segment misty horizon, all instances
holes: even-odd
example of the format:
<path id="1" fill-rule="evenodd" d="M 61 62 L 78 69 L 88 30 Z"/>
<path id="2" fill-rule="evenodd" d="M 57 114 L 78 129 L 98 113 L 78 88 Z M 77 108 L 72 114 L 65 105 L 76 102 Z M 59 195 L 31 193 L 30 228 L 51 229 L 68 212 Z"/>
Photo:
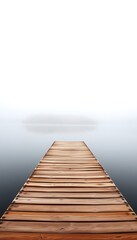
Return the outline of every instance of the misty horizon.
<path id="1" fill-rule="evenodd" d="M 137 17 L 137 1 L 124 1 L 97 0 L 90 1 L 78 0 L 28 1 L 0 1 L 0 67 L 0 141 L 1 145 L 0 152 L 0 196 L 1 214 L 11 202 L 38 162 L 50 145 L 56 140 L 85 141 L 120 189 L 137 213 L 137 192 L 136 188 L 137 176 L 137 79 L 137 33 L 136 29 Z"/>

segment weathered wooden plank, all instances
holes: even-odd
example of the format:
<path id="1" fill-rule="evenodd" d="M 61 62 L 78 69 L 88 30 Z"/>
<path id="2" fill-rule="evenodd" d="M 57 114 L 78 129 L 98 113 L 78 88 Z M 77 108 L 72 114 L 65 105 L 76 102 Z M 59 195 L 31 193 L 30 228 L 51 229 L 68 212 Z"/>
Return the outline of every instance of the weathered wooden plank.
<path id="1" fill-rule="evenodd" d="M 65 148 L 64 147 L 65 151 L 64 150 L 63 152 L 61 148 L 54 149 L 54 147 L 51 147 L 47 153 L 55 153 L 56 156 L 56 153 L 64 153 L 64 151 L 67 155 L 67 153 L 71 153 L 72 154 L 73 153 L 71 148 L 69 151 L 69 149 Z M 91 155 L 92 153 L 86 148 L 81 150 L 81 148 L 77 149 L 79 148 L 76 149 L 77 148 L 73 148 L 74 151 L 75 149 L 74 153 L 74 154 L 78 154 L 81 153 L 87 155 L 85 154 Z"/>
<path id="2" fill-rule="evenodd" d="M 70 151 L 79 151 L 79 152 L 83 151 L 87 151 L 87 147 L 86 146 L 76 147 L 70 146 L 72 147 L 67 146 L 69 147 L 65 146 L 54 146 L 53 144 L 52 149 L 53 150 L 59 150 L 64 151 L 62 150 L 67 151 L 65 150 Z"/>
<path id="3" fill-rule="evenodd" d="M 124 202 L 122 198 L 116 198 L 94 199 L 86 199 L 65 198 L 45 198 L 47 199 L 41 198 L 23 198 L 19 197 L 14 200 L 15 203 L 35 204 L 75 204 L 77 205 L 82 204 L 86 205 L 88 204 L 92 204 L 96 205 L 100 204 L 104 205 L 109 204 L 123 204 Z"/>
<path id="4" fill-rule="evenodd" d="M 87 161 L 91 160 L 95 161 L 96 159 L 91 155 L 74 154 L 76 155 L 72 154 L 55 154 L 57 155 L 52 154 L 48 154 L 45 156 L 47 157 L 42 159 L 45 160 L 48 158 L 48 160 L 52 160 L 51 161 L 53 160 L 51 159 L 58 160 L 59 157 L 60 159 L 65 161 L 69 161 L 69 158 L 72 158 L 72 161 L 78 161 L 78 159 L 81 160 Z"/>
<path id="5" fill-rule="evenodd" d="M 86 179 L 100 179 L 105 180 L 103 179 L 108 178 L 108 175 L 105 174 L 101 175 L 92 175 L 88 177 L 89 176 L 83 176 L 85 177 L 81 176 L 65 176 L 65 174 L 63 178 L 63 176 L 54 176 L 56 175 L 52 176 L 38 175 L 33 174 L 33 178 L 38 178 L 53 179 L 64 179 L 65 182 L 65 178 L 66 179 L 70 180 L 69 179 L 73 180 L 76 179 L 76 180 L 81 178 Z"/>
<path id="6" fill-rule="evenodd" d="M 98 175 L 96 176 L 101 175 L 106 175 L 104 172 L 100 171 L 87 171 L 89 172 L 85 171 L 80 171 L 82 172 L 78 171 L 77 172 L 75 171 L 72 172 L 68 171 L 69 172 L 65 171 L 66 172 L 62 171 L 48 171 L 40 170 L 36 170 L 35 169 L 34 174 L 38 174 L 51 175 L 70 175 L 68 176 L 72 175 L 71 176 L 75 175 L 79 176 L 78 175 L 82 176 L 80 175 L 84 176 L 89 175 L 87 176 L 94 175 Z"/>
<path id="7" fill-rule="evenodd" d="M 80 178 L 68 179 L 64 178 L 66 179 L 61 178 L 63 179 L 48 178 L 44 177 L 46 178 L 42 177 L 44 178 L 40 177 L 42 178 L 38 177 L 32 177 L 28 180 L 31 182 L 47 182 L 45 183 L 51 182 L 58 183 L 56 182 L 61 182 L 66 183 L 64 182 L 72 183 L 70 182 L 76 183 L 80 182 L 81 183 L 98 183 L 98 182 L 102 183 L 106 183 L 109 182 L 107 183 L 113 182 L 108 178 L 107 177 L 101 178 L 86 178 L 88 179 Z"/>
<path id="8" fill-rule="evenodd" d="M 72 154 L 77 155 L 81 154 L 88 155 L 92 155 L 92 153 L 87 149 L 86 149 L 82 151 L 81 150 L 75 151 L 71 152 L 73 151 L 67 149 L 64 151 L 63 151 L 60 149 L 56 149 L 56 150 L 51 148 L 50 149 L 47 153 L 47 155 L 50 154 L 55 154 L 53 155 L 62 154 Z"/>
<path id="9" fill-rule="evenodd" d="M 75 145 L 76 146 L 71 145 L 65 146 L 61 146 L 57 145 L 59 146 L 53 145 L 48 151 L 48 152 L 52 151 L 56 152 L 57 151 L 61 151 L 66 150 L 64 151 L 70 152 L 74 151 L 79 152 L 81 151 L 93 153 L 90 151 L 89 150 L 86 146 L 82 145 L 81 146 Z"/>
<path id="10" fill-rule="evenodd" d="M 102 173 L 102 168 L 98 167 L 90 168 L 64 168 L 66 167 L 60 168 L 61 167 L 56 167 L 56 169 L 53 167 L 39 167 L 38 165 L 37 170 L 38 171 L 52 171 L 53 173 L 53 170 L 56 174 L 57 170 L 59 172 L 63 171 L 64 173 L 69 171 L 70 172 L 74 173 L 72 172 L 78 172 L 78 171 L 82 172 L 82 173 L 86 171 L 87 172 L 97 171 L 101 171 Z"/>
<path id="11" fill-rule="evenodd" d="M 74 160 L 76 161 L 69 159 L 71 160 L 60 160 L 62 159 L 59 160 L 55 159 L 51 160 L 47 159 L 48 160 L 44 159 L 43 160 L 42 159 L 40 163 L 50 163 L 54 164 L 52 163 L 57 164 L 83 164 L 84 165 L 83 160 Z M 89 160 L 84 160 L 84 161 L 86 164 L 90 164 L 91 162 L 90 158 Z M 95 161 L 94 163 L 96 163 Z"/>
<path id="12" fill-rule="evenodd" d="M 94 163 L 98 162 L 96 158 L 92 156 L 91 157 L 89 156 L 90 157 L 82 156 L 72 156 L 74 157 L 70 156 L 50 156 L 46 155 L 46 157 L 44 157 L 40 160 L 43 161 L 52 161 L 50 162 L 55 161 L 69 162 L 70 160 L 75 163 L 77 161 L 82 161 L 80 162 L 84 161 L 86 164 L 86 160 L 88 163 L 90 160 L 90 163 Z"/>
<path id="13" fill-rule="evenodd" d="M 104 213 L 62 213 L 63 212 L 56 213 L 34 212 L 20 212 L 10 211 L 4 215 L 4 219 L 7 220 L 12 220 L 39 221 L 58 221 L 56 222 L 62 221 L 69 222 L 73 221 L 82 222 L 86 221 L 87 222 L 106 221 L 128 221 L 132 221 L 136 220 L 136 217 L 130 212 L 109 212 L 104 214 Z"/>
<path id="14" fill-rule="evenodd" d="M 94 234 L 65 234 L 65 237 L 63 233 L 59 234 L 53 233 L 54 234 L 48 233 L 32 233 L 14 232 L 1 232 L 0 237 L 1 240 L 39 240 L 64 240 L 64 236 L 65 238 L 65 240 L 75 240 L 73 239 L 80 240 L 118 240 L 136 240 L 137 238 L 137 233 L 116 233 Z"/>
<path id="15" fill-rule="evenodd" d="M 50 183 L 44 182 L 45 183 L 41 182 L 34 182 L 28 181 L 26 184 L 26 186 L 31 186 L 46 187 L 90 187 L 94 188 L 99 187 L 111 187 L 115 186 L 114 183 L 111 182 L 107 183 L 103 183 L 99 182 L 95 183 L 89 182 L 91 183 L 72 183 L 74 182 L 68 183 L 69 182 L 65 183 L 66 182 L 52 183 L 54 182 Z"/>
<path id="16" fill-rule="evenodd" d="M 115 211 L 116 212 L 129 212 L 130 210 L 128 206 L 124 204 L 116 205 L 112 204 L 114 205 L 54 205 L 46 204 L 48 205 L 28 204 L 17 204 L 13 203 L 10 208 L 10 210 L 15 211 L 32 211 L 49 212 L 96 212 L 94 213 L 101 212 L 105 212 L 103 213 Z"/>
<path id="17" fill-rule="evenodd" d="M 66 163 L 62 163 L 56 162 L 58 163 L 46 162 L 40 162 L 38 166 L 41 165 L 39 166 L 44 166 L 44 165 L 48 167 L 54 167 L 52 166 L 61 167 L 72 167 L 70 168 L 77 167 L 82 168 L 83 167 L 87 167 L 85 166 L 90 167 L 96 167 L 101 166 L 97 163 L 91 163 L 93 164 L 87 163 L 88 164 L 84 163 L 80 163 L 82 164 L 76 163 L 72 162 L 74 163 L 70 163 L 64 162 Z"/>
<path id="18" fill-rule="evenodd" d="M 83 145 L 79 146 L 81 145 L 70 145 L 66 146 L 68 145 L 64 146 L 63 145 L 61 146 L 57 145 L 53 145 L 48 151 L 62 151 L 63 148 L 63 150 L 66 149 L 66 151 L 72 151 L 73 150 L 78 152 L 83 151 L 88 151 L 90 150 L 86 147 L 88 146 Z M 92 153 L 91 150 L 90 153 Z"/>
<path id="19" fill-rule="evenodd" d="M 85 163 L 86 159 L 88 162 L 90 160 L 92 162 L 98 162 L 96 158 L 94 158 L 96 157 L 92 155 L 88 156 L 82 155 L 84 156 L 80 155 L 78 156 L 71 156 L 71 160 L 74 161 L 83 160 Z M 42 159 L 43 160 L 56 160 L 54 159 L 59 160 L 66 160 L 64 161 L 70 160 L 70 156 L 59 156 L 55 155 L 51 156 L 46 154 Z"/>
<path id="20" fill-rule="evenodd" d="M 62 193 L 58 192 L 54 193 L 50 192 L 52 193 L 40 192 L 26 192 L 22 191 L 19 195 L 21 197 L 37 197 L 42 198 L 40 197 L 47 198 L 113 198 L 120 197 L 120 193 L 118 192 L 113 192 L 103 193 L 105 192 L 97 193 L 73 193 L 69 192 L 71 193 L 60 192 Z"/>
<path id="21" fill-rule="evenodd" d="M 137 232 L 137 221 L 133 221 L 121 222 L 123 221 L 115 222 L 88 222 L 88 224 L 85 222 L 37 222 L 33 222 L 9 221 L 5 221 L 0 223 L 0 230 L 2 231 L 31 232 L 53 233 L 113 233 L 121 233 Z"/>
<path id="22" fill-rule="evenodd" d="M 88 168 L 101 167 L 103 170 L 103 167 L 97 162 L 91 162 L 91 160 L 85 160 L 85 164 L 83 160 L 74 160 L 76 161 L 71 160 L 71 158 L 68 160 L 64 160 L 60 159 L 56 160 L 57 159 L 49 160 L 47 159 L 46 161 L 45 159 L 40 161 L 38 165 L 39 166 L 53 167 L 57 168 L 55 167 L 70 168 L 68 167 L 73 168 Z"/>
<path id="23" fill-rule="evenodd" d="M 39 162 L 38 167 L 46 167 L 44 166 L 49 167 L 55 167 L 53 168 L 60 167 L 65 167 L 70 168 L 68 167 L 72 168 L 76 167 L 77 168 L 84 168 L 93 167 L 91 168 L 96 167 L 101 167 L 101 165 L 97 163 L 87 164 L 74 164 L 76 163 L 71 164 L 67 164 L 67 163 L 64 164 L 60 163 L 62 164 L 48 163 L 40 163 Z"/>
<path id="24" fill-rule="evenodd" d="M 60 168 L 59 167 L 64 169 L 65 168 L 72 168 L 70 169 L 77 168 L 81 168 L 79 169 L 83 168 L 81 169 L 88 168 L 97 168 L 97 167 L 102 169 L 102 165 L 101 167 L 98 163 L 90 164 L 83 164 L 85 165 L 78 164 L 72 163 L 74 164 L 68 164 L 64 163 L 66 164 L 61 164 L 47 163 L 41 163 L 36 167 L 42 167 L 40 168 L 45 167 L 50 167 L 55 169 L 56 167 Z"/>
<path id="25" fill-rule="evenodd" d="M 44 192 L 73 192 L 71 193 L 78 192 L 105 192 L 103 193 L 110 192 L 115 192 L 117 191 L 115 187 L 111 187 L 101 188 L 97 187 L 99 188 L 94 188 L 82 187 L 84 188 L 80 187 L 79 188 L 73 187 L 64 187 L 66 188 L 60 187 L 61 188 L 55 187 L 46 187 L 48 188 L 44 187 L 38 187 L 40 186 L 35 187 L 37 186 L 33 187 L 26 186 L 22 189 L 25 191 L 29 191 Z"/>
<path id="26" fill-rule="evenodd" d="M 84 154 L 81 153 L 77 154 L 79 153 L 76 154 L 75 152 L 75 154 L 71 152 L 69 153 L 64 153 L 66 152 L 62 153 L 53 153 L 49 152 L 48 154 L 47 152 L 47 156 L 51 156 L 52 157 L 56 156 L 61 157 L 59 156 L 66 157 L 74 157 L 72 158 L 77 157 L 83 158 L 82 157 L 86 158 L 90 158 L 94 155 L 91 154 L 89 154 L 87 153 L 88 154 L 82 153 Z"/>
<path id="27" fill-rule="evenodd" d="M 63 157 L 74 157 L 72 158 L 76 157 L 80 157 L 80 158 L 84 156 L 85 157 L 93 157 L 93 155 L 88 151 L 67 151 L 69 152 L 65 151 L 54 151 L 50 150 L 47 154 L 46 156 L 50 156 L 54 157 L 54 156 L 58 157 L 62 156 Z"/>
<path id="28" fill-rule="evenodd" d="M 82 167 L 78 166 L 80 167 L 70 166 L 72 167 L 64 166 L 55 166 L 57 167 L 53 166 L 44 166 L 38 165 L 37 168 L 37 170 L 42 170 L 57 171 L 96 171 L 94 170 L 100 171 L 98 170 L 102 171 L 102 167 L 98 166 L 86 167 Z"/>
<path id="29" fill-rule="evenodd" d="M 72 155 L 72 150 L 67 150 L 69 149 L 65 148 L 65 151 L 61 151 L 63 150 L 58 148 L 57 149 L 53 149 L 53 147 L 51 147 L 47 153 L 55 153 L 56 156 L 56 153 L 65 153 L 63 152 L 67 153 L 71 153 Z M 87 155 L 92 154 L 88 149 L 83 149 L 82 152 L 79 148 L 79 150 L 75 150 L 74 153 L 75 154 L 84 153 L 85 154 L 89 154 Z"/>
<path id="30" fill-rule="evenodd" d="M 90 175 L 92 174 L 88 175 L 90 174 L 86 175 L 81 174 L 77 175 L 72 174 L 74 175 L 70 174 L 72 175 L 56 175 L 52 174 L 54 175 L 48 175 L 50 174 L 44 175 L 46 174 L 39 172 L 41 173 L 33 174 L 33 177 L 40 177 L 55 178 L 68 178 L 66 179 L 72 178 L 70 179 L 75 178 L 81 178 L 79 177 L 86 178 L 97 178 L 102 177 L 102 178 L 106 176 L 106 174 L 105 173 L 95 174 Z"/>

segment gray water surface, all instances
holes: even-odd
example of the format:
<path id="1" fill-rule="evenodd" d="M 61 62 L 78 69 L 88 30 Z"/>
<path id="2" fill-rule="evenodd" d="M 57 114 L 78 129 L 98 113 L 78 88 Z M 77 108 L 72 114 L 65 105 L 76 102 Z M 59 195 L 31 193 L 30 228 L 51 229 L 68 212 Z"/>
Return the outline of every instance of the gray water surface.
<path id="1" fill-rule="evenodd" d="M 56 125 L 34 124 L 13 122 L 11 123 L 1 123 L 0 128 L 0 216 L 4 212 L 16 195 L 26 180 L 31 174 L 33 170 L 52 143 L 56 140 L 60 140 L 85 141 L 85 142 L 103 166 L 115 183 L 119 189 L 136 213 L 137 213 L 137 124 L 116 124 L 70 125 Z"/>

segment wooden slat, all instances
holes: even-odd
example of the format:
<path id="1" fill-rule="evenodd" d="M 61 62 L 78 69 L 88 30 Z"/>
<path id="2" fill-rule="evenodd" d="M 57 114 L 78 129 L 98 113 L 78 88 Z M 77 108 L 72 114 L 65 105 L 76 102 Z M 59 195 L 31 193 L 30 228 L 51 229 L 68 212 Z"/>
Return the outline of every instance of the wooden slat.
<path id="1" fill-rule="evenodd" d="M 60 160 L 54 159 L 53 160 L 49 159 L 51 160 L 47 159 L 48 160 L 45 159 L 41 160 L 40 164 L 41 163 L 50 163 L 54 164 L 52 163 L 57 164 L 83 164 L 83 166 L 85 162 L 86 164 L 90 164 L 91 162 L 90 158 L 89 160 L 84 160 L 84 163 L 83 162 L 82 158 L 81 160 L 74 160 L 76 161 L 72 160 L 64 160 L 58 159 Z"/>
<path id="2" fill-rule="evenodd" d="M 68 163 L 73 163 L 71 164 L 75 163 L 73 164 L 77 163 L 81 163 L 82 164 L 84 160 L 84 163 L 96 163 L 96 159 L 94 157 L 94 159 L 90 157 L 81 157 L 83 156 L 79 157 L 81 156 L 78 157 L 78 156 L 74 158 L 74 156 L 72 159 L 72 156 L 57 156 L 59 157 L 52 156 L 48 156 L 48 159 L 47 157 L 42 159 L 41 162 L 48 162 L 53 163 L 53 162 Z"/>
<path id="3" fill-rule="evenodd" d="M 95 164 L 85 164 L 83 165 L 79 164 L 81 165 L 77 164 L 68 164 L 64 163 L 66 164 L 61 164 L 47 163 L 41 163 L 37 166 L 42 168 L 45 167 L 53 167 L 55 171 L 55 167 L 66 168 L 71 168 L 69 169 L 77 168 L 81 168 L 79 169 L 83 168 L 81 169 L 86 168 L 97 168 L 97 167 L 102 169 L 102 167 L 97 163 L 98 164 L 93 163 Z"/>
<path id="4" fill-rule="evenodd" d="M 108 212 L 113 212 L 111 211 L 120 212 L 129 212 L 129 210 L 130 210 L 128 206 L 124 204 L 116 205 L 112 204 L 114 205 L 54 205 L 46 204 L 48 205 L 29 204 L 25 204 L 19 203 L 21 204 L 17 204 L 13 203 L 10 209 L 10 210 L 15 211 L 33 211 L 50 212 L 87 212 L 103 212 L 104 214 L 104 215 Z"/>
<path id="5" fill-rule="evenodd" d="M 55 150 L 51 148 L 47 153 L 47 156 L 50 154 L 56 155 L 57 157 L 57 154 L 62 154 L 60 155 L 66 154 L 64 155 L 71 154 L 72 155 L 73 153 L 73 156 L 77 155 L 81 155 L 81 154 L 85 156 L 87 155 L 90 156 L 93 154 L 87 149 L 82 151 L 77 150 L 79 151 L 74 151 L 72 152 L 71 150 L 67 150 L 67 148 L 65 151 L 59 150 L 60 149 Z"/>
<path id="6" fill-rule="evenodd" d="M 62 167 L 58 166 L 60 167 L 56 167 L 56 170 L 55 167 L 38 166 L 37 169 L 38 170 L 48 171 L 46 170 L 51 171 L 56 171 L 54 172 L 59 171 L 67 171 L 67 172 L 69 171 L 73 172 L 74 171 L 75 172 L 80 171 L 84 172 L 87 171 L 91 171 L 89 172 L 94 171 L 102 171 L 102 168 L 100 167 L 95 167 L 81 168 L 77 168 L 71 167 L 73 168 Z"/>
<path id="7" fill-rule="evenodd" d="M 91 168 L 96 167 L 101 167 L 101 165 L 97 163 L 87 164 L 74 164 L 76 163 L 70 164 L 66 164 L 68 163 L 62 164 L 63 163 L 60 164 L 56 163 L 58 164 L 52 163 L 44 163 L 40 162 L 42 163 L 38 164 L 38 167 L 46 167 L 44 166 L 49 167 L 54 167 L 55 170 L 56 167 L 60 167 L 75 168 L 73 167 L 78 168 L 84 168 L 93 167 Z"/>
<path id="8" fill-rule="evenodd" d="M 86 179 L 102 179 L 102 180 L 106 178 L 107 177 L 109 176 L 105 174 L 99 175 L 84 176 L 80 175 L 82 176 L 65 176 L 64 174 L 64 177 L 60 175 L 61 176 L 57 175 L 58 176 L 54 175 L 54 176 L 52 175 L 48 176 L 47 174 L 46 177 L 43 173 L 43 175 L 40 175 L 36 174 L 38 175 L 33 174 L 33 178 L 38 178 L 53 179 L 72 179 L 70 180 L 74 179 L 72 180 L 76 179 L 76 180 L 81 178 Z"/>
<path id="9" fill-rule="evenodd" d="M 133 232 L 137 232 L 137 221 L 133 221 L 121 222 L 123 221 L 117 222 L 88 222 L 88 224 L 84 222 L 70 222 L 72 223 L 66 222 L 33 222 L 9 221 L 5 221 L 0 224 L 0 230 L 3 231 L 13 231 L 20 232 L 18 231 L 25 232 L 33 232 L 52 233 L 113 233 L 118 233 L 122 232 L 125 233 Z"/>
<path id="10" fill-rule="evenodd" d="M 45 177 L 47 172 L 48 176 L 50 174 L 54 174 L 55 172 L 55 175 L 60 174 L 69 174 L 69 173 L 73 175 L 74 173 L 75 175 L 82 174 L 92 174 L 90 175 L 95 174 L 102 174 L 102 169 L 98 167 L 90 168 L 74 168 L 56 167 L 56 169 L 52 167 L 42 167 L 44 168 L 40 167 L 41 168 L 37 167 L 36 171 L 44 171 Z"/>
<path id="11" fill-rule="evenodd" d="M 84 156 L 86 155 L 82 156 L 81 154 L 78 156 L 73 156 L 75 155 L 71 156 L 71 160 L 75 162 L 76 161 L 80 160 L 81 162 L 83 159 L 84 163 L 87 159 L 88 162 L 90 159 L 91 163 L 97 161 L 98 162 L 96 158 L 92 155 L 88 156 Z M 68 160 L 69 161 L 70 160 L 70 156 L 59 156 L 55 155 L 51 156 L 46 154 L 46 156 L 44 156 L 42 160 L 51 160 L 51 161 L 56 159 L 57 160 L 62 160 L 67 161 Z"/>
<path id="12" fill-rule="evenodd" d="M 70 233 L 72 234 L 65 234 L 65 240 L 75 240 L 73 239 L 80 240 L 92 240 L 90 239 L 97 240 L 133 240 L 137 240 L 137 233 L 112 233 L 96 234 L 98 233 L 92 234 L 87 234 L 89 233 L 83 234 L 74 234 Z M 28 233 L 18 232 L 1 232 L 0 237 L 1 240 L 40 240 L 64 240 L 64 234 L 60 233 L 61 234 L 53 233 L 32 233 L 26 232 Z"/>
<path id="13" fill-rule="evenodd" d="M 94 155 L 87 149 L 85 149 L 81 151 L 82 150 L 74 150 L 76 151 L 68 150 L 66 147 L 64 152 L 63 150 L 62 152 L 62 149 L 55 149 L 51 148 L 47 153 L 47 156 L 49 154 L 53 154 L 57 156 L 58 152 L 60 154 L 66 154 L 64 155 L 69 154 L 77 155 L 84 154 L 84 156 L 88 155 L 92 156 L 90 155 Z"/>
<path id="14" fill-rule="evenodd" d="M 96 175 L 96 176 L 100 175 L 105 175 L 105 173 L 98 171 L 87 171 L 89 172 L 85 171 L 80 171 L 82 172 L 78 171 L 68 172 L 70 171 L 66 172 L 68 171 L 63 172 L 65 171 L 43 171 L 45 170 L 41 171 L 43 170 L 38 171 L 40 170 L 36 170 L 35 169 L 34 174 L 42 174 L 46 176 L 49 175 L 70 175 L 68 176 L 72 175 L 71 176 L 75 175 L 79 176 L 77 175 L 82 176 L 80 175 L 85 176 L 89 175 L 87 176 L 93 175 L 91 176 Z"/>
<path id="15" fill-rule="evenodd" d="M 93 174 L 91 175 L 92 174 L 88 175 L 90 174 L 86 175 L 81 174 L 77 175 L 72 174 L 74 175 L 70 174 L 72 175 L 65 175 L 65 172 L 64 175 L 58 175 L 60 174 L 56 175 L 52 174 L 54 175 L 49 174 L 51 175 L 47 174 L 45 177 L 45 174 L 40 172 L 41 171 L 37 172 L 37 175 L 36 173 L 32 175 L 34 176 L 32 177 L 40 177 L 44 178 L 42 177 L 53 178 L 68 178 L 66 179 L 72 178 L 70 179 L 75 178 L 81 178 L 79 177 L 84 178 L 102 178 L 106 176 L 105 173 L 95 174 Z"/>
<path id="16" fill-rule="evenodd" d="M 79 161 L 83 164 L 87 162 L 90 164 L 94 163 L 98 163 L 97 159 L 94 157 L 84 157 L 80 156 L 82 157 L 79 156 L 79 157 L 59 156 L 48 156 L 44 157 L 43 159 L 41 159 L 40 163 L 42 160 L 42 162 L 46 161 L 44 162 L 50 161 L 52 163 L 54 161 L 68 162 L 70 161 L 75 164 L 75 162 Z"/>
<path id="17" fill-rule="evenodd" d="M 91 188 L 104 187 L 102 188 L 107 187 L 111 187 L 115 186 L 114 183 L 111 182 L 107 183 L 100 183 L 102 182 L 96 183 L 91 183 L 93 182 L 87 183 L 75 183 L 71 182 L 71 183 L 66 182 L 68 183 L 61 182 L 63 183 L 58 182 L 60 183 L 51 183 L 43 182 L 45 183 L 41 182 L 34 182 L 28 181 L 26 184 L 26 186 L 31 186 L 46 187 L 93 187 Z"/>
<path id="18" fill-rule="evenodd" d="M 44 187 L 40 187 L 38 186 L 32 187 L 32 186 L 30 187 L 26 185 L 25 186 L 23 189 L 25 191 L 30 191 L 28 192 L 32 191 L 45 192 L 73 192 L 71 193 L 76 192 L 105 192 L 103 193 L 110 192 L 115 192 L 117 191 L 115 187 L 114 187 L 98 188 L 100 187 L 96 188 L 80 187 L 79 188 L 73 187 L 70 188 L 70 187 L 65 188 L 61 187 L 60 188 L 56 187 L 46 187 L 48 188 Z"/>
<path id="19" fill-rule="evenodd" d="M 60 149 L 56 150 L 55 150 L 51 148 L 47 153 L 47 155 L 48 157 L 48 154 L 52 154 L 57 156 L 57 154 L 61 154 L 61 155 L 65 154 L 65 155 L 69 154 L 73 155 L 71 154 L 75 155 L 73 156 L 83 154 L 85 156 L 87 155 L 90 156 L 93 154 L 87 149 L 86 149 L 82 151 L 81 150 L 75 151 L 67 150 L 67 149 L 64 151 L 60 150 L 62 149 L 58 150 Z"/>
<path id="20" fill-rule="evenodd" d="M 136 218 L 132 213 L 126 212 L 109 212 L 105 214 L 103 213 L 61 213 L 63 212 L 55 213 L 36 212 L 16 212 L 10 211 L 4 215 L 4 219 L 7 220 L 13 220 L 40 221 L 53 221 L 60 222 L 58 221 L 67 222 L 75 221 L 79 222 L 84 221 L 88 222 L 105 221 L 131 221 L 136 220 Z"/>
<path id="21" fill-rule="evenodd" d="M 61 157 L 59 156 L 66 157 L 74 157 L 72 158 L 77 157 L 83 158 L 81 157 L 84 156 L 84 158 L 89 158 L 89 160 L 92 156 L 92 154 L 88 154 L 82 153 L 84 154 L 80 153 L 78 154 L 68 153 L 64 154 L 66 153 L 47 153 L 47 156 L 51 156 L 52 157 L 56 156 Z"/>
<path id="22" fill-rule="evenodd" d="M 66 179 L 60 178 L 62 179 L 56 178 L 58 179 L 52 178 L 48 178 L 44 177 L 46 178 L 42 177 L 44 178 L 40 177 L 32 177 L 28 180 L 31 182 L 47 182 L 45 183 L 51 182 L 58 183 L 56 182 L 61 182 L 66 183 L 64 182 L 72 183 L 70 182 L 76 183 L 80 182 L 81 183 L 98 183 L 98 182 L 102 183 L 106 183 L 109 182 L 107 183 L 113 182 L 108 178 L 107 177 L 101 178 L 86 178 L 88 179 L 80 178 L 69 179 L 65 178 Z"/>
<path id="23" fill-rule="evenodd" d="M 123 204 L 123 199 L 119 198 L 115 198 L 95 199 L 82 199 L 68 198 L 45 198 L 47 199 L 41 198 L 23 198 L 19 197 L 14 200 L 15 203 L 22 203 L 29 204 L 27 203 L 36 204 L 77 204 L 75 205 L 84 204 L 84 205 L 91 204 L 96 205 L 100 204 L 104 205 L 109 204 Z"/>
<path id="24" fill-rule="evenodd" d="M 56 146 L 55 145 L 51 146 L 51 147 L 48 151 L 48 152 L 53 151 L 61 151 L 63 148 L 63 150 L 66 149 L 66 151 L 72 152 L 72 148 L 74 151 L 80 152 L 81 151 L 88 151 L 88 149 L 85 145 L 77 146 L 79 145 L 75 146 L 71 145 L 65 146 L 58 146 L 60 145 Z M 91 151 L 89 152 L 92 154 L 93 154 Z M 53 148 L 57 147 L 56 148 L 56 149 Z M 46 154 L 47 156 L 47 153 Z"/>
<path id="25" fill-rule="evenodd" d="M 120 196 L 119 192 L 114 192 L 102 193 L 104 192 L 98 193 L 72 193 L 58 192 L 54 193 L 50 192 L 52 193 L 40 192 L 26 192 L 22 191 L 19 195 L 19 196 L 24 197 L 29 197 L 27 198 L 33 197 L 37 197 L 42 198 L 40 197 L 47 198 L 113 198 L 120 197 Z"/>

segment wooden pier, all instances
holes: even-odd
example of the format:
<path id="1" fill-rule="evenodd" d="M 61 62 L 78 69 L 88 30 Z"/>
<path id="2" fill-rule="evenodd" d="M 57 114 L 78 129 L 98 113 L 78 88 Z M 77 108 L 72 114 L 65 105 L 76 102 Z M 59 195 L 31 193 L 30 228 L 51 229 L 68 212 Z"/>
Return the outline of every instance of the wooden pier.
<path id="1" fill-rule="evenodd" d="M 137 240 L 137 217 L 129 205 L 123 197 L 111 179 L 97 160 L 93 154 L 82 141 L 76 142 L 64 142 L 56 141 L 54 143 L 35 169 L 33 173 L 24 185 L 12 203 L 2 217 L 0 221 L 0 239 L 5 240 L 18 240 L 28 239 L 31 240 L 95 240 Z"/>

